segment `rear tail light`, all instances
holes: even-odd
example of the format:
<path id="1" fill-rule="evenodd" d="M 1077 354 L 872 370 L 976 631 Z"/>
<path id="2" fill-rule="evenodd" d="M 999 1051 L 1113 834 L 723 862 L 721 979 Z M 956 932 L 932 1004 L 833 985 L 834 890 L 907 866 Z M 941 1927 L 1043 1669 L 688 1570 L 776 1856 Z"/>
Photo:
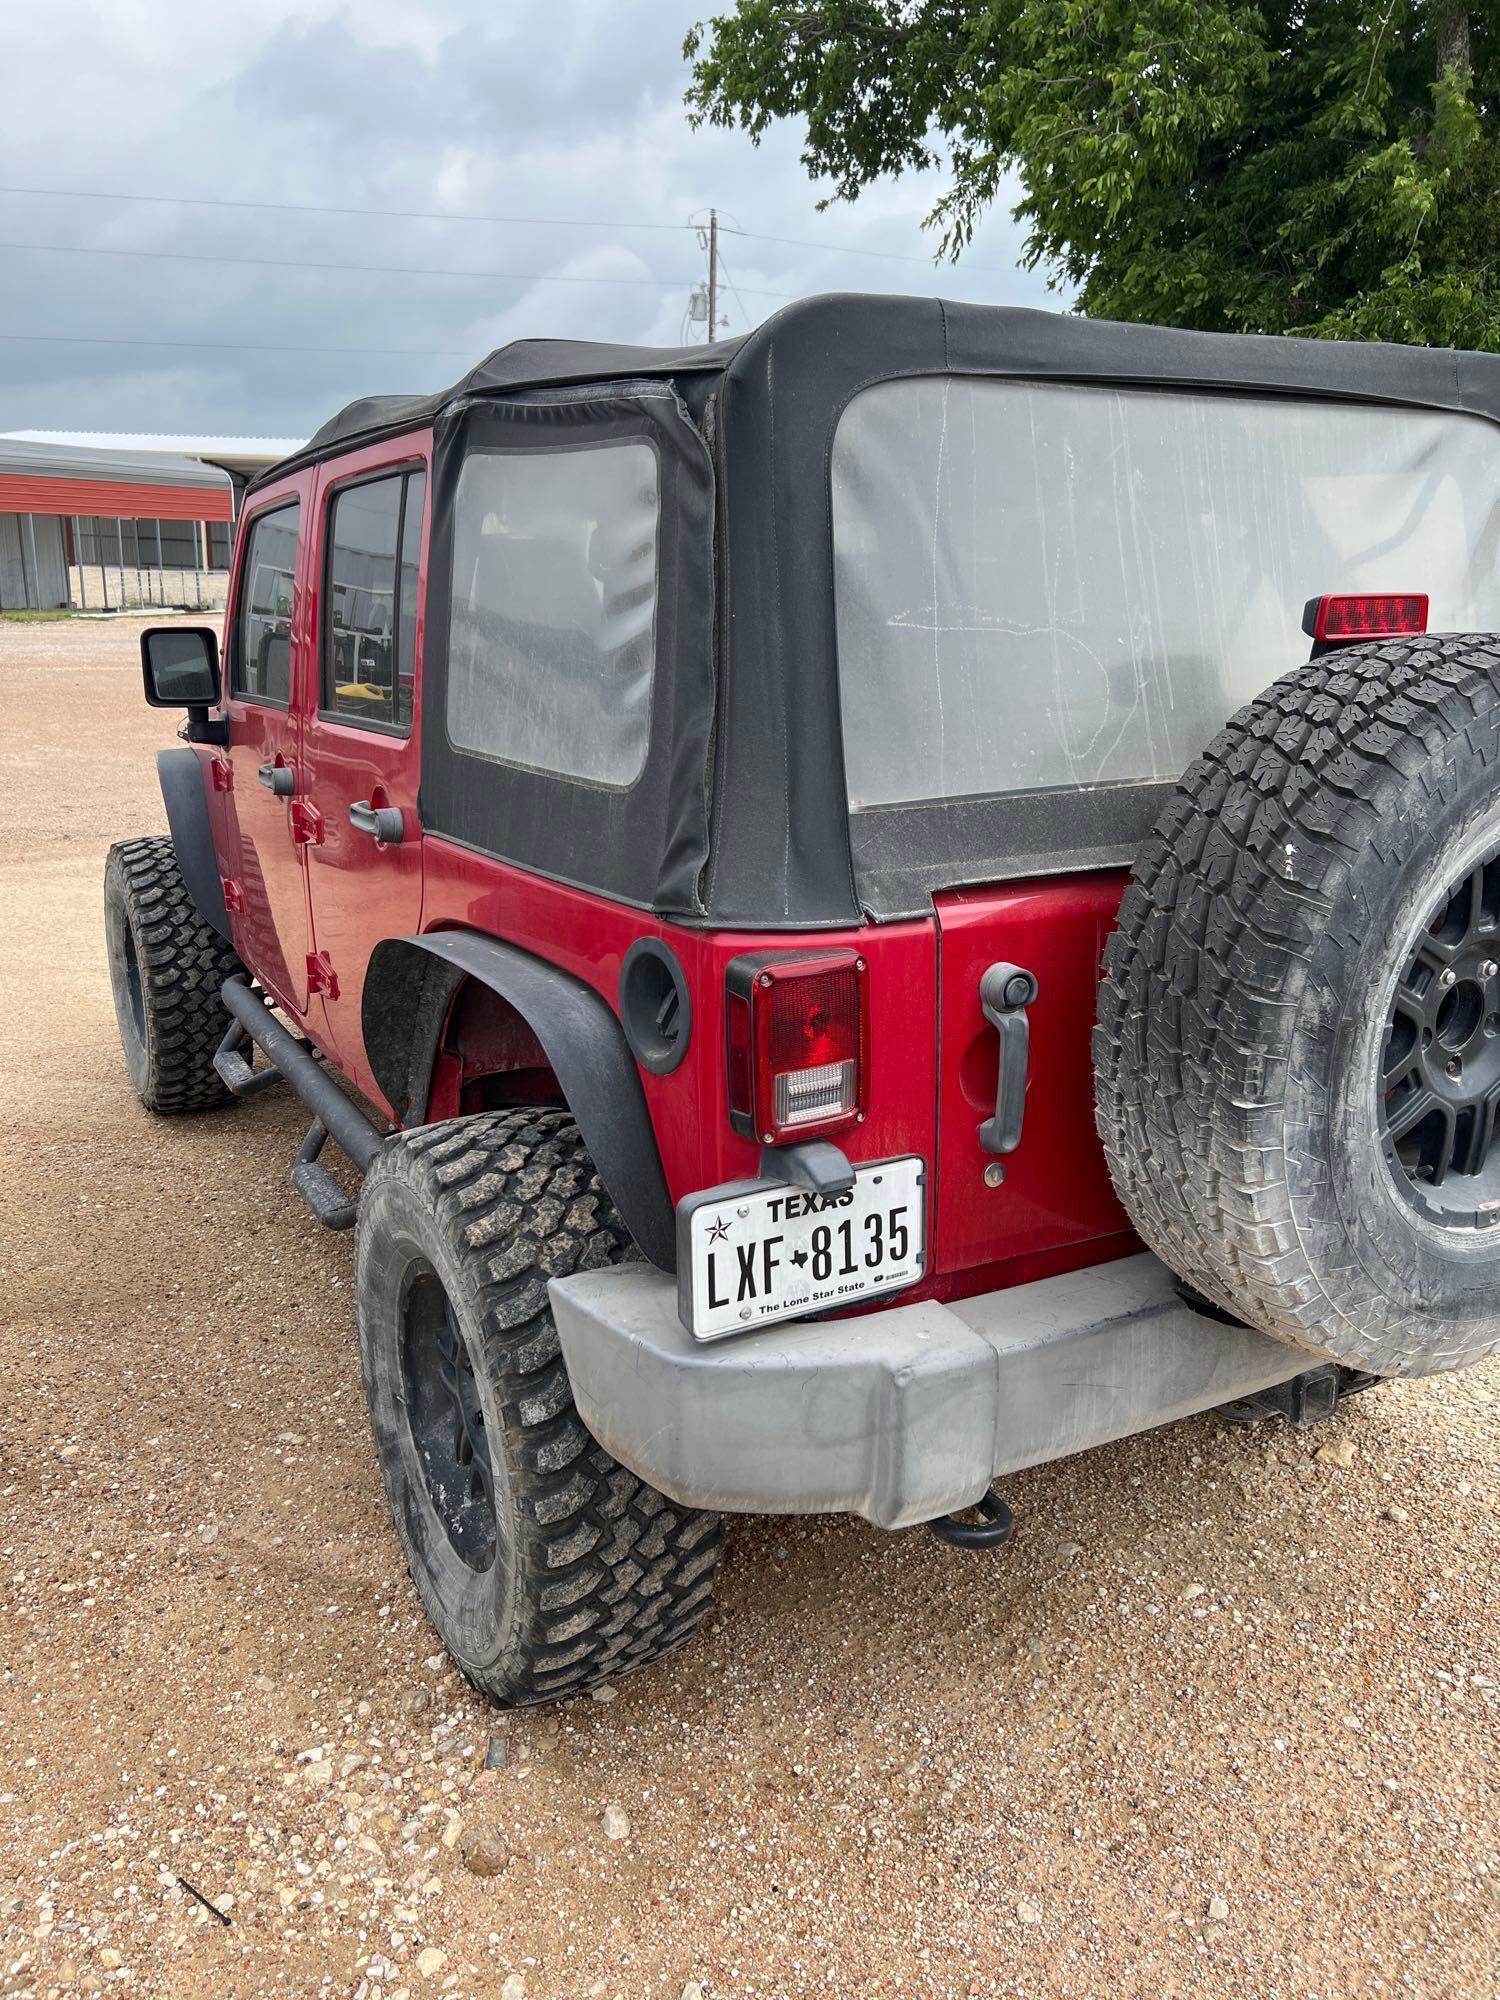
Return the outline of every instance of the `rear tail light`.
<path id="1" fill-rule="evenodd" d="M 862 1120 L 867 1107 L 868 1077 L 867 963 L 852 949 L 810 954 L 749 954 L 736 959 L 728 967 L 726 1037 L 730 1118 L 735 1131 L 768 1145 L 822 1134 Z"/>
<path id="2" fill-rule="evenodd" d="M 1423 593 L 1327 595 L 1309 600 L 1303 614 L 1303 631 L 1319 643 L 1341 643 L 1425 633 L 1427 625 L 1430 598 Z"/>

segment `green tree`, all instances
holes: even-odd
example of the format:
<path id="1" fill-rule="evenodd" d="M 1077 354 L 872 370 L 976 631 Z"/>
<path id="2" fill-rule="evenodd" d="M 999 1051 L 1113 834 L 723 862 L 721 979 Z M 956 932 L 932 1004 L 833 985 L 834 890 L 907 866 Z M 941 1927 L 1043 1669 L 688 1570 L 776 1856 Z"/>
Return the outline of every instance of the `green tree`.
<path id="1" fill-rule="evenodd" d="M 1092 315 L 1199 327 L 1500 348 L 1500 0 L 1464 7 L 1427 0 L 976 0 L 738 0 L 732 11 L 694 29 L 685 46 L 694 71 L 687 101 L 694 121 L 742 127 L 758 139 L 777 119 L 806 121 L 805 167 L 847 201 L 876 179 L 916 168 L 945 167 L 951 179 L 930 220 L 942 229 L 942 252 L 957 257 L 1011 169 L 1021 182 L 1027 257 Z"/>

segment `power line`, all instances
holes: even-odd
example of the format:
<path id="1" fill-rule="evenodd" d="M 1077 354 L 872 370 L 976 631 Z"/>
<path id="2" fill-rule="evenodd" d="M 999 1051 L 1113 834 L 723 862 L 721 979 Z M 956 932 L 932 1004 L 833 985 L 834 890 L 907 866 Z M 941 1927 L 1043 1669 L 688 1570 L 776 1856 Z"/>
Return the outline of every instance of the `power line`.
<path id="1" fill-rule="evenodd" d="M 445 267 L 381 266 L 353 263 L 250 257 L 219 253 L 195 253 L 106 246 L 49 244 L 0 240 L 0 250 L 37 251 L 52 254 L 101 256 L 309 271 L 317 273 L 355 273 L 552 284 L 603 284 L 668 291 L 691 280 L 679 278 L 637 278 L 607 275 L 566 275 Z M 764 290 L 758 295 L 785 301 L 795 296 Z"/>
<path id="2" fill-rule="evenodd" d="M 197 253 L 102 246 L 0 241 L 0 250 L 39 251 L 54 254 L 139 258 L 169 261 L 242 265 L 260 268 L 291 269 L 327 272 L 497 280 L 524 283 L 575 284 L 608 284 L 655 289 L 672 289 L 686 281 L 678 278 L 637 278 L 602 275 L 580 276 L 442 267 L 377 266 L 365 264 L 243 256 L 219 253 Z"/>
<path id="3" fill-rule="evenodd" d="M 0 194 L 32 198 L 57 198 L 289 213 L 356 216 L 381 219 L 408 219 L 440 222 L 641 231 L 674 233 L 693 229 L 699 225 L 661 222 L 623 221 L 450 211 L 432 211 L 306 203 L 293 203 L 96 190 L 59 189 L 0 185 Z M 721 230 L 750 240 L 837 254 L 929 265 L 937 259 L 917 253 L 901 253 L 845 243 L 786 237 L 721 223 Z M 968 270 L 1008 276 L 1013 274 L 1005 267 L 969 265 Z"/>
<path id="4" fill-rule="evenodd" d="M 811 239 L 798 239 L 748 230 L 721 223 L 721 233 L 735 234 L 748 240 L 805 248 L 832 254 L 853 255 L 889 261 L 898 261 L 921 264 L 930 268 L 937 262 L 937 257 L 874 249 L 852 245 L 823 242 Z M 968 264 L 965 271 L 1012 277 L 1015 273 L 1006 267 Z"/>
<path id="5" fill-rule="evenodd" d="M 837 254 L 851 254 L 888 260 L 931 264 L 935 259 L 913 253 L 899 253 L 817 241 L 810 239 L 798 239 L 747 230 L 725 223 L 720 225 L 723 233 L 736 235 L 749 240 L 827 251 Z"/>
<path id="6" fill-rule="evenodd" d="M 73 336 L 57 334 L 35 334 L 0 331 L 0 340 L 22 344 L 70 344 L 122 346 L 136 348 L 175 348 L 211 351 L 243 351 L 381 357 L 397 355 L 418 358 L 446 358 L 473 359 L 473 350 L 419 350 L 373 347 L 320 346 L 262 343 L 189 341 L 99 336 Z"/>
<path id="7" fill-rule="evenodd" d="M 0 185 L 0 194 L 33 197 L 59 198 L 293 213 L 364 216 L 373 218 L 577 228 L 682 232 L 692 225 L 660 222 L 623 221 L 446 211 L 430 211 L 304 203 L 273 202 L 97 190 L 71 190 Z"/>
<path id="8" fill-rule="evenodd" d="M 745 305 L 739 289 L 721 253 L 718 261 L 725 280 L 738 305 L 748 325 L 753 322 L 753 316 Z"/>

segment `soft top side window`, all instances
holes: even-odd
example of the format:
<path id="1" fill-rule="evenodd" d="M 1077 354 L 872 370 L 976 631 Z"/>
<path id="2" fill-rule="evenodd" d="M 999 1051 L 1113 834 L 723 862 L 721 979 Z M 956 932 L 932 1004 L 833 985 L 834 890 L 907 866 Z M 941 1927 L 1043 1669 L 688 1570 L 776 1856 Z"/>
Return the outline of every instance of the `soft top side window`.
<path id="1" fill-rule="evenodd" d="M 447 698 L 447 732 L 454 746 L 487 759 L 623 790 L 639 780 L 648 752 L 656 640 L 659 491 L 658 455 L 650 442 L 634 439 L 539 450 L 474 451 L 463 463 L 454 504 L 454 558 Z"/>
<path id="2" fill-rule="evenodd" d="M 297 547 L 302 504 L 296 499 L 252 519 L 241 575 L 240 592 L 231 652 L 231 693 L 243 699 L 279 707 L 289 705 L 291 671 L 291 639 Z"/>
<path id="3" fill-rule="evenodd" d="M 412 722 L 422 519 L 426 487 L 425 470 L 401 469 L 337 489 L 329 501 L 321 661 L 320 713 L 343 722 L 408 735 Z"/>
<path id="4" fill-rule="evenodd" d="M 520 399 L 475 397 L 435 429 L 419 672 L 423 677 L 422 814 L 426 831 L 598 893 L 673 912 L 699 910 L 707 845 L 707 791 L 714 690 L 713 468 L 707 444 L 670 387 L 624 382 Z"/>

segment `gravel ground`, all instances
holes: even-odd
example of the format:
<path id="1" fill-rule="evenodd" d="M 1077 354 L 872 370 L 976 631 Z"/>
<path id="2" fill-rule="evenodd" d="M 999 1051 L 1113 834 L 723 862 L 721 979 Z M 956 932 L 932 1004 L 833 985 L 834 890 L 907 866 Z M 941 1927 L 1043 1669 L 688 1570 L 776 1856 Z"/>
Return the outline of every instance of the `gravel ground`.
<path id="1" fill-rule="evenodd" d="M 7 1994 L 458 1996 L 537 1999 L 829 1995 L 1135 1996 L 1484 1996 L 1500 1991 L 1500 1668 L 1495 1661 L 1500 1366 L 1367 1395 L 1320 1433 L 1196 1421 L 1006 1482 L 1021 1525 L 1008 1553 L 980 1557 L 847 1521 L 744 1522 L 733 1530 L 718 1616 L 683 1654 L 603 1697 L 516 1719 L 485 1708 L 444 1663 L 399 1559 L 365 1432 L 350 1295 L 350 1241 L 318 1229 L 286 1180 L 305 1116 L 275 1098 L 200 1119 L 153 1122 L 127 1091 L 104 973 L 99 879 L 109 839 L 164 828 L 151 757 L 171 726 L 139 703 L 135 620 L 0 627 L 0 885 L 7 1134 L 0 1170 L 0 1544 L 0 1990 Z"/>

